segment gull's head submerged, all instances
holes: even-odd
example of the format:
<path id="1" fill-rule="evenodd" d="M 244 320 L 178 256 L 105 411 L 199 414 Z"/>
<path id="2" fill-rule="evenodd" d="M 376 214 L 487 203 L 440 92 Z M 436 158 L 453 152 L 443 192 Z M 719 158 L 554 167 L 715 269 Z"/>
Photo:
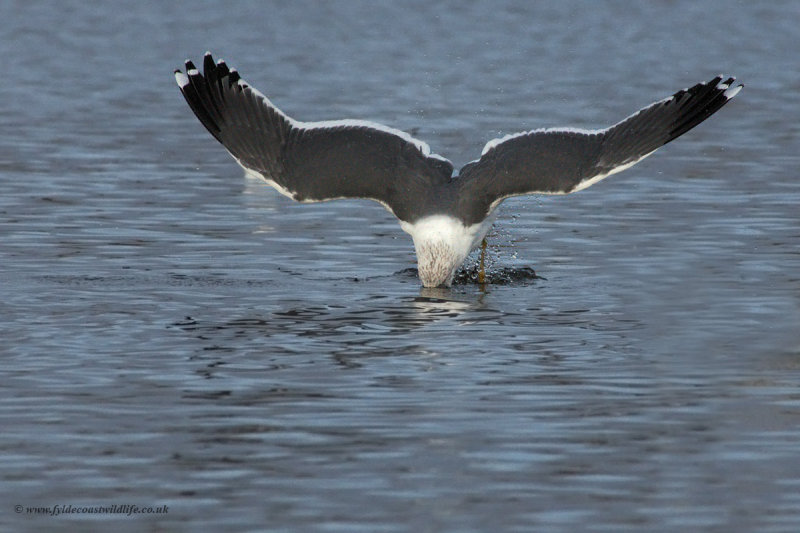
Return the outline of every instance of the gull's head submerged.
<path id="1" fill-rule="evenodd" d="M 413 238 L 418 264 L 418 274 L 424 287 L 450 286 L 456 271 L 463 263 L 473 248 L 481 241 L 491 226 L 495 216 L 489 216 L 483 223 L 467 226 L 456 218 L 446 215 L 435 215 L 425 217 L 413 223 L 401 222 L 401 227 Z"/>
<path id="2" fill-rule="evenodd" d="M 447 287 L 451 285 L 456 270 L 463 262 L 467 255 L 459 254 L 447 240 L 431 240 L 419 241 L 415 239 L 415 247 L 418 264 L 418 275 L 424 287 Z"/>

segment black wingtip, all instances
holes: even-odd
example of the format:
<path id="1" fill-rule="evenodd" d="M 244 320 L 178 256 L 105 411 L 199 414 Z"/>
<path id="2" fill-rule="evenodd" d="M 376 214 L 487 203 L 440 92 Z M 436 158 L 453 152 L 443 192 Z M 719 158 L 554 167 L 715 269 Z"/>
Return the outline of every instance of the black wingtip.
<path id="1" fill-rule="evenodd" d="M 203 65 L 204 71 L 207 75 L 210 73 L 215 72 L 216 66 L 212 56 L 210 52 L 206 52 L 204 56 Z"/>
<path id="2" fill-rule="evenodd" d="M 224 60 L 221 59 L 217 61 L 216 65 L 217 77 L 220 79 L 224 78 L 229 75 L 229 69 L 227 65 Z"/>
<path id="3" fill-rule="evenodd" d="M 726 101 L 731 99 L 737 95 L 745 85 L 741 83 L 734 85 L 736 78 L 734 77 L 730 77 L 722 83 L 724 84 L 717 87 L 723 91 L 723 95 L 726 99 Z"/>
<path id="4" fill-rule="evenodd" d="M 178 70 L 173 74 L 188 104 L 203 125 L 217 138 L 220 130 L 221 117 L 215 95 L 211 93 L 213 80 L 216 73 L 214 69 L 213 60 L 211 60 L 211 70 L 208 69 L 208 61 L 207 57 L 204 61 L 205 74 L 201 74 L 191 59 L 185 61 L 186 74 Z"/>
<path id="5" fill-rule="evenodd" d="M 676 138 L 699 124 L 715 113 L 739 92 L 744 84 L 733 85 L 737 78 L 720 75 L 707 82 L 698 84 L 688 89 L 679 92 L 684 100 L 680 114 L 669 136 L 669 140 Z"/>
<path id="6" fill-rule="evenodd" d="M 241 78 L 238 73 L 238 72 L 235 68 L 231 68 L 229 71 L 229 75 L 228 80 L 229 86 L 231 86 L 238 83 Z"/>

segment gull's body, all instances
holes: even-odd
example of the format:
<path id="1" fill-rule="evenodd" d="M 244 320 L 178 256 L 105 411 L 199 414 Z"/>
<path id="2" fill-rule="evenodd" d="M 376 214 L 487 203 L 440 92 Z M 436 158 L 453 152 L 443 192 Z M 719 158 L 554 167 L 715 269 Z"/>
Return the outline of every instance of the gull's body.
<path id="1" fill-rule="evenodd" d="M 215 63 L 208 52 L 204 59 L 203 75 L 187 60 L 185 74 L 176 70 L 175 78 L 185 98 L 200 121 L 249 174 L 260 177 L 286 197 L 305 203 L 348 198 L 367 198 L 379 202 L 397 217 L 403 230 L 413 237 L 420 279 L 426 287 L 450 285 L 456 270 L 490 230 L 500 203 L 508 197 L 531 194 L 565 194 L 582 190 L 610 175 L 622 171 L 702 122 L 738 93 L 742 86 L 720 76 L 677 93 L 645 108 L 609 128 L 598 130 L 559 128 L 527 131 L 487 142 L 479 159 L 464 166 L 456 176 L 451 162 L 432 152 L 427 144 L 399 130 L 371 122 L 355 120 L 302 122 L 289 118 L 222 61 Z"/>

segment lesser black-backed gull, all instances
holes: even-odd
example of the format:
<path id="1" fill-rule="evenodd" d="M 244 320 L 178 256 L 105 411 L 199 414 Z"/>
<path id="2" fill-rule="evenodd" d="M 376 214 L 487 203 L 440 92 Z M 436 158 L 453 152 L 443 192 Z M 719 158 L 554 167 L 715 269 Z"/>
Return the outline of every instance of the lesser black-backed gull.
<path id="1" fill-rule="evenodd" d="M 205 54 L 202 75 L 191 61 L 186 61 L 186 74 L 177 69 L 174 76 L 188 104 L 205 127 L 223 145 L 247 173 L 261 178 L 284 195 L 298 202 L 315 202 L 349 198 L 376 200 L 397 217 L 403 230 L 412 236 L 417 257 L 419 277 L 425 287 L 450 286 L 455 272 L 472 250 L 482 243 L 494 220 L 500 202 L 512 196 L 536 194 L 567 194 L 585 189 L 612 174 L 625 170 L 710 117 L 739 92 L 743 85 L 721 75 L 678 92 L 644 108 L 607 129 L 591 130 L 568 128 L 537 129 L 490 140 L 484 147 L 479 160 L 468 163 L 456 174 L 451 161 L 431 152 L 429 145 L 404 132 L 376 123 L 358 120 L 299 122 L 280 111 L 268 98 L 241 79 L 237 71 Z"/>

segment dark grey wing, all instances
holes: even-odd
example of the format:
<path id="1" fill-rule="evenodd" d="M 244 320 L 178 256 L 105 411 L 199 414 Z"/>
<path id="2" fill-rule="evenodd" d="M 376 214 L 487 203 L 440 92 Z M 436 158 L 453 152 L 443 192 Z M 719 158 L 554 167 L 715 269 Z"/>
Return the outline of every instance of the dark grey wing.
<path id="1" fill-rule="evenodd" d="M 209 52 L 205 54 L 202 75 L 190 61 L 186 62 L 186 74 L 175 70 L 176 80 L 188 104 L 205 127 L 231 154 L 244 169 L 261 177 L 283 194 L 301 202 L 323 201 L 344 198 L 365 198 L 380 202 L 402 220 L 413 222 L 418 199 L 427 197 L 433 185 L 449 182 L 454 168 L 450 162 L 430 152 L 428 145 L 401 131 L 371 122 L 350 120 L 307 123 L 296 121 L 284 114 L 263 95 L 241 79 L 235 69 L 229 69 L 223 61 L 215 63 Z"/>
<path id="2" fill-rule="evenodd" d="M 610 128 L 592 131 L 563 128 L 537 130 L 496 139 L 487 143 L 479 160 L 466 165 L 460 172 L 460 202 L 458 208 L 459 215 L 468 225 L 480 221 L 504 199 L 512 196 L 530 194 L 565 194 L 581 190 L 614 173 L 625 170 L 657 149 L 696 126 L 717 111 L 741 89 L 742 85 L 732 85 L 736 79 L 719 76 L 709 81 L 677 92 L 670 97 L 646 107 Z"/>

